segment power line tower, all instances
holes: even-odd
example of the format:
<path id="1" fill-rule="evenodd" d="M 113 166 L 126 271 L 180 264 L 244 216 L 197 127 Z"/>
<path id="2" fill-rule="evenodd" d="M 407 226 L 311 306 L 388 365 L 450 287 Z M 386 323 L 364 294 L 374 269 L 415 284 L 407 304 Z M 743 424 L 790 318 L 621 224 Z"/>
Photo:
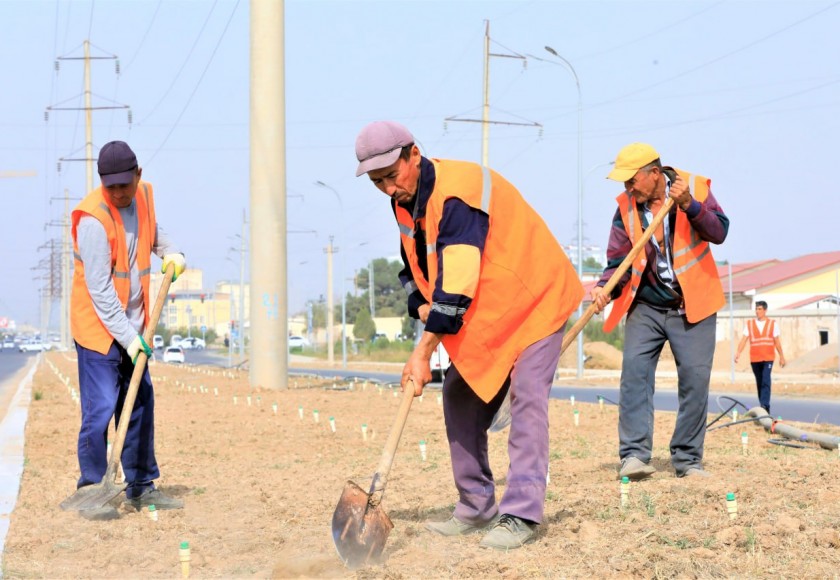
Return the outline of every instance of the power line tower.
<path id="1" fill-rule="evenodd" d="M 482 123 L 482 166 L 487 167 L 489 162 L 489 128 L 491 124 L 496 125 L 537 127 L 542 131 L 542 124 L 531 121 L 516 122 L 508 121 L 492 121 L 489 117 L 490 108 L 489 97 L 489 91 L 490 57 L 508 58 L 522 60 L 523 66 L 527 66 L 527 57 L 511 51 L 507 53 L 490 53 L 491 38 L 489 34 L 489 20 L 485 20 L 484 51 L 483 104 L 482 109 L 483 113 L 481 119 L 462 118 L 456 115 L 445 118 L 445 125 L 448 121 Z"/>
<path id="2" fill-rule="evenodd" d="M 86 161 L 86 191 L 90 191 L 94 188 L 93 160 L 92 112 L 96 110 L 104 110 L 123 109 L 127 110 L 128 124 L 132 123 L 132 113 L 128 105 L 116 103 L 109 105 L 92 106 L 91 75 L 91 60 L 115 60 L 115 74 L 120 75 L 120 64 L 117 56 L 112 54 L 106 54 L 98 56 L 90 56 L 91 43 L 86 39 L 83 43 L 83 56 L 65 56 L 57 57 L 54 70 L 59 71 L 61 61 L 67 61 L 80 60 L 84 61 L 84 90 L 83 95 L 77 95 L 61 102 L 47 107 L 45 113 L 45 121 L 49 120 L 49 111 L 85 111 L 85 156 L 80 158 L 68 157 L 62 157 L 59 161 L 58 167 L 61 171 L 61 161 Z M 63 106 L 69 101 L 80 96 L 84 97 L 84 107 L 70 106 Z M 78 149 L 71 154 L 72 156 Z"/>
<path id="3" fill-rule="evenodd" d="M 122 109 L 127 110 L 128 124 L 132 123 L 132 112 L 128 105 L 116 103 L 99 105 L 92 105 L 91 74 L 91 61 L 102 60 L 113 60 L 115 64 L 115 74 L 120 75 L 120 64 L 117 55 L 104 53 L 95 57 L 90 54 L 91 43 L 87 39 L 83 43 L 83 56 L 61 56 L 56 58 L 55 65 L 56 74 L 60 69 L 60 61 L 73 61 L 80 60 L 84 62 L 84 93 L 47 107 L 44 114 L 45 121 L 49 121 L 49 111 L 85 111 L 85 153 L 83 157 L 73 157 L 80 147 L 68 155 L 60 158 L 57 164 L 57 168 L 60 174 L 63 161 L 85 161 L 86 173 L 85 191 L 88 192 L 94 189 L 92 115 L 94 110 L 105 110 Z M 47 225 L 62 227 L 63 231 L 60 255 L 60 296 L 60 323 L 61 341 L 65 348 L 70 348 L 71 341 L 69 316 L 70 306 L 70 293 L 73 262 L 72 257 L 72 245 L 70 237 L 70 199 L 80 199 L 71 197 L 65 188 L 64 197 L 51 199 L 64 199 L 64 211 L 61 221 L 51 222 Z M 84 100 L 84 107 L 64 105 L 81 96 Z"/>

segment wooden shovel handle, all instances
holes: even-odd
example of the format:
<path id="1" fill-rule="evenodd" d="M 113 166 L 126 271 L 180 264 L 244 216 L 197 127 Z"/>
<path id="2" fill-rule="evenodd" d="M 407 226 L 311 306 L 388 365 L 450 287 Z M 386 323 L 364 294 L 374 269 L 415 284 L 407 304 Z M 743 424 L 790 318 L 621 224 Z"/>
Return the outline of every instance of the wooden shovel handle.
<path id="1" fill-rule="evenodd" d="M 110 457 L 104 481 L 115 480 L 117 468 L 124 444 L 127 431 L 139 386 L 143 376 L 148 358 L 145 352 L 141 350 L 137 358 L 123 406 L 122 411 Z M 170 264 L 163 276 L 163 280 L 146 329 L 144 334 L 144 338 L 147 344 L 152 344 L 157 325 L 174 275 L 175 264 Z"/>
<path id="2" fill-rule="evenodd" d="M 668 197 L 650 224 L 619 266 L 603 288 L 603 292 L 608 294 L 612 292 L 619 280 L 630 267 L 637 256 L 642 250 L 667 215 L 674 203 L 672 198 Z M 561 348 L 561 354 L 564 352 L 596 312 L 597 307 L 594 300 L 583 314 L 568 331 L 564 337 Z"/>
<path id="3" fill-rule="evenodd" d="M 381 499 L 394 458 L 397 447 L 413 401 L 415 392 L 413 382 L 410 378 L 403 390 L 403 394 L 398 412 L 389 434 L 379 465 L 374 475 L 370 490 L 370 498 L 369 503 L 373 506 L 378 505 Z"/>

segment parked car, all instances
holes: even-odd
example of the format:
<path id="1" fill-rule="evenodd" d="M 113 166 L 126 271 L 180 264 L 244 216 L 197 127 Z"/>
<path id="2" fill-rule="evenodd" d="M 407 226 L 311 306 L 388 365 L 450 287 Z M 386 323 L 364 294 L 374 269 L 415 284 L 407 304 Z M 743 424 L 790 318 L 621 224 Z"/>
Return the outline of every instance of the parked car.
<path id="1" fill-rule="evenodd" d="M 163 363 L 185 363 L 185 357 L 184 352 L 182 348 L 178 346 L 170 346 L 165 349 L 163 357 Z"/>
<path id="2" fill-rule="evenodd" d="M 3 350 L 12 350 L 16 347 L 15 346 L 14 340 L 10 337 L 6 337 L 2 342 L 2 346 Z"/>
<path id="3" fill-rule="evenodd" d="M 154 335 L 153 338 L 153 349 L 157 350 L 158 349 L 163 349 L 165 345 L 165 343 L 162 335 Z"/>
<path id="4" fill-rule="evenodd" d="M 19 352 L 38 352 L 47 351 L 51 349 L 51 345 L 47 343 L 43 343 L 42 340 L 34 339 L 29 341 L 23 342 L 18 347 Z"/>
<path id="5" fill-rule="evenodd" d="M 206 343 L 203 339 L 195 337 L 189 337 L 180 340 L 179 346 L 185 350 L 190 349 L 202 349 L 206 348 Z"/>
<path id="6" fill-rule="evenodd" d="M 170 346 L 179 346 L 182 339 L 182 335 L 175 334 L 170 337 Z"/>
<path id="7" fill-rule="evenodd" d="M 442 343 L 439 344 L 433 353 L 430 359 L 430 365 L 433 382 L 442 382 L 444 375 L 448 371 L 451 364 L 449 356 Z"/>
<path id="8" fill-rule="evenodd" d="M 290 349 L 300 349 L 307 348 L 311 345 L 309 341 L 305 337 L 297 336 L 288 336 L 288 344 Z"/>

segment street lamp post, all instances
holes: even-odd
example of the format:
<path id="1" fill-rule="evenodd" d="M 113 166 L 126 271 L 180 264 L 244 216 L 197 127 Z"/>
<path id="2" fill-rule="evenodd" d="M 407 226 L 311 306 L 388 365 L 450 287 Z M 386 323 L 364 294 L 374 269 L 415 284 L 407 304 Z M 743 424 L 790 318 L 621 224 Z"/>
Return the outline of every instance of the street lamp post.
<path id="1" fill-rule="evenodd" d="M 342 294 L 341 298 L 342 320 L 342 368 L 346 369 L 347 367 L 346 329 L 346 308 L 345 285 L 344 277 L 343 274 L 341 276 L 341 290 Z M 322 181 L 318 180 L 314 185 L 330 190 L 336 197 L 339 203 L 341 209 L 342 219 L 344 219 L 344 213 L 343 204 L 340 196 L 335 189 Z M 342 266 L 342 273 L 343 273 L 343 258 L 342 256 L 340 263 Z M 344 228 L 342 226 L 341 230 L 343 235 Z M 342 241 L 346 244 L 346 240 Z"/>
<path id="2" fill-rule="evenodd" d="M 583 186 L 582 171 L 582 95 L 578 75 L 570 62 L 560 55 L 551 46 L 544 46 L 545 50 L 554 56 L 557 60 L 544 59 L 530 55 L 537 60 L 548 62 L 562 66 L 571 73 L 574 79 L 577 91 L 577 179 L 578 201 L 577 246 L 577 270 L 578 276 L 582 281 L 583 271 L 582 264 L 583 260 L 582 243 L 583 234 L 582 205 Z M 581 331 L 577 338 L 577 379 L 583 378 L 583 335 Z M 577 314 L 579 320 L 583 316 L 582 302 L 578 307 Z"/>

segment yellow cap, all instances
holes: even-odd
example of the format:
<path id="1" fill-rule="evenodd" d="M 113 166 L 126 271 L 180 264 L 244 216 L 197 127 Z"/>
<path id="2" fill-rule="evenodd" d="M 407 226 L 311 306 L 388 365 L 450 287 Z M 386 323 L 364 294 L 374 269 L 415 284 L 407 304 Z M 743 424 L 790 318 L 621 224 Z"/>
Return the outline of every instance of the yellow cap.
<path id="1" fill-rule="evenodd" d="M 625 182 L 629 180 L 643 167 L 655 160 L 659 158 L 659 154 L 651 145 L 643 143 L 633 143 L 621 149 L 615 161 L 614 167 L 606 178 L 621 182 Z"/>

